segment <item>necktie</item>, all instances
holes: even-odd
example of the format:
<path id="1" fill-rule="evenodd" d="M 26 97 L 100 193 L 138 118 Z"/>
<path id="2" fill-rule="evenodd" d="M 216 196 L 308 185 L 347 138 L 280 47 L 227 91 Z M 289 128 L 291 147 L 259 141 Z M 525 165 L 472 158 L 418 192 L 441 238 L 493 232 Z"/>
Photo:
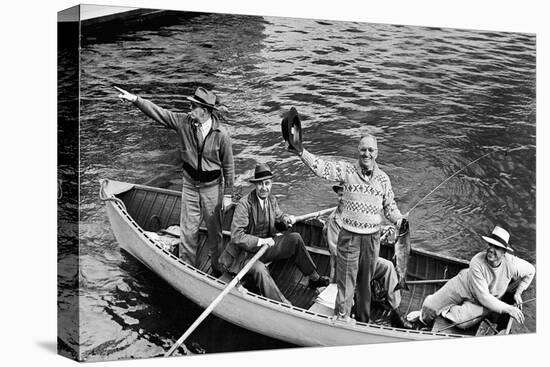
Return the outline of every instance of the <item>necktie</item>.
<path id="1" fill-rule="evenodd" d="M 267 217 L 268 212 L 267 207 L 267 200 L 265 200 L 263 201 L 264 207 L 264 212 Z"/>

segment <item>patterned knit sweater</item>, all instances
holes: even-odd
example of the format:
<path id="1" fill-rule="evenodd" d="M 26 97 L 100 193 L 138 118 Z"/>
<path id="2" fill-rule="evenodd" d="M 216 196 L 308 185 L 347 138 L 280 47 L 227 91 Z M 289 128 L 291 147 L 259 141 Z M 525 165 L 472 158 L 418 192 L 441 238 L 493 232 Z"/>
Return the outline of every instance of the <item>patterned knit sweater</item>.
<path id="1" fill-rule="evenodd" d="M 343 182 L 343 205 L 342 220 L 343 228 L 353 233 L 366 234 L 374 233 L 380 230 L 383 215 L 394 224 L 403 217 L 394 200 L 394 195 L 389 177 L 375 164 L 370 178 L 363 175 L 359 163 L 353 164 L 343 161 L 335 162 L 327 161 L 312 154 L 304 149 L 301 157 L 303 162 L 319 177 L 329 180 Z"/>

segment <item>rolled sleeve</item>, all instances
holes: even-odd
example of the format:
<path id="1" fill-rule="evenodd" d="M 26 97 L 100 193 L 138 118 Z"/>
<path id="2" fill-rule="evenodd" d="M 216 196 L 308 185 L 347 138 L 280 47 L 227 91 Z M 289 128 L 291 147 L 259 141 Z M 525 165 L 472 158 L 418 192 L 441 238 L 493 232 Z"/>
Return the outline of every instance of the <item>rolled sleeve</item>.
<path id="1" fill-rule="evenodd" d="M 516 293 L 520 293 L 521 294 L 524 290 L 528 288 L 534 278 L 536 269 L 533 265 L 526 261 L 517 257 L 514 257 L 515 269 L 514 275 L 513 279 L 521 279 L 516 289 Z"/>

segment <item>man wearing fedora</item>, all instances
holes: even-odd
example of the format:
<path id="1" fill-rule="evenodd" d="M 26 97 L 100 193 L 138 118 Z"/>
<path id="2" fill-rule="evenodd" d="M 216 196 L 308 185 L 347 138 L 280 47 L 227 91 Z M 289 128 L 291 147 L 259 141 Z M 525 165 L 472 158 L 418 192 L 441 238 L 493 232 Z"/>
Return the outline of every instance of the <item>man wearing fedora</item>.
<path id="1" fill-rule="evenodd" d="M 220 123 L 218 98 L 214 93 L 202 87 L 198 87 L 193 95 L 186 98 L 191 102 L 190 113 L 176 113 L 160 107 L 145 99 L 116 87 L 120 93 L 118 97 L 123 100 L 130 101 L 146 115 L 158 123 L 177 132 L 180 143 L 180 154 L 183 167 L 183 181 L 180 222 L 181 240 L 179 247 L 179 257 L 194 266 L 200 253 L 198 247 L 199 225 L 204 219 L 208 232 L 207 246 L 210 252 L 212 268 L 217 276 L 221 271 L 218 261 L 219 255 L 223 249 L 221 221 L 221 210 L 230 205 L 234 179 L 234 164 L 231 139 Z"/>
<path id="2" fill-rule="evenodd" d="M 376 162 L 378 156 L 377 139 L 372 135 L 365 135 L 358 141 L 358 158 L 355 164 L 344 161 L 330 161 L 314 155 L 303 148 L 300 139 L 293 138 L 301 128 L 292 109 L 282 122 L 285 127 L 285 121 L 293 126 L 287 127 L 289 150 L 300 156 L 302 161 L 317 176 L 328 180 L 343 182 L 343 192 L 342 229 L 339 233 L 337 247 L 336 281 L 337 285 L 337 298 L 335 312 L 338 320 L 348 322 L 354 295 L 356 295 L 356 320 L 369 323 L 371 299 L 371 285 L 379 253 L 382 216 L 399 227 L 403 216 L 396 205 L 389 176 L 379 168 Z M 282 135 L 285 136 L 285 128 Z"/>
<path id="3" fill-rule="evenodd" d="M 393 327 L 408 328 L 412 328 L 412 324 L 405 319 L 398 310 L 401 300 L 401 294 L 400 290 L 394 290 L 398 282 L 398 276 L 395 267 L 392 262 L 384 258 L 378 257 L 370 286 L 374 286 L 377 291 L 373 293 L 371 288 L 371 297 L 376 298 L 380 301 L 386 301 L 391 308 L 390 315 L 390 321 Z M 339 184 L 331 186 L 333 190 L 338 196 L 338 205 L 335 211 L 330 214 L 323 228 L 323 234 L 327 243 L 331 257 L 331 281 L 335 282 L 335 270 L 336 266 L 338 238 L 339 234 L 342 229 L 343 193 L 343 186 Z"/>
<path id="4" fill-rule="evenodd" d="M 506 313 L 520 323 L 524 323 L 524 316 L 521 310 L 522 292 L 528 288 L 535 275 L 535 267 L 524 260 L 512 255 L 513 250 L 508 243 L 510 236 L 509 232 L 497 225 L 490 236 L 481 236 L 488 244 L 487 249 L 475 255 L 470 262 L 469 268 L 461 270 L 459 274 L 451 279 L 434 294 L 426 297 L 422 306 L 420 317 L 420 321 L 427 325 L 431 325 L 436 317 L 440 315 L 454 323 L 460 328 L 465 329 L 469 328 L 482 321 L 482 316 L 490 311 L 498 313 Z M 506 292 L 512 292 L 516 307 L 500 300 Z"/>
<path id="5" fill-rule="evenodd" d="M 234 213 L 231 228 L 231 240 L 220 257 L 220 264 L 231 274 L 237 274 L 263 245 L 268 245 L 268 249 L 251 268 L 244 278 L 245 282 L 251 281 L 260 291 L 263 296 L 285 303 L 290 304 L 279 289 L 269 272 L 266 263 L 276 260 L 292 258 L 300 271 L 309 278 L 309 286 L 313 288 L 325 286 L 329 284 L 328 278 L 317 273 L 315 265 L 305 247 L 303 240 L 299 234 L 294 232 L 287 232 L 281 235 L 276 235 L 276 224 L 288 228 L 295 223 L 295 217 L 284 213 L 279 207 L 275 196 L 271 194 L 273 174 L 267 164 L 258 164 L 255 169 L 254 176 L 248 180 L 255 185 L 255 189 L 240 199 Z"/>

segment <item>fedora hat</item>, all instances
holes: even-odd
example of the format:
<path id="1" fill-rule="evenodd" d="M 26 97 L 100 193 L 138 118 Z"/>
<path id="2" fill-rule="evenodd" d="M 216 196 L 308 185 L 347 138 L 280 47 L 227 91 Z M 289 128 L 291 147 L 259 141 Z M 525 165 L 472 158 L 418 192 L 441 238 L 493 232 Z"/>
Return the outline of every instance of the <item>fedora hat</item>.
<path id="1" fill-rule="evenodd" d="M 209 107 L 215 110 L 218 110 L 215 106 L 216 102 L 216 95 L 212 92 L 202 87 L 198 87 L 195 92 L 193 96 L 187 97 L 186 98 L 193 103 Z"/>
<path id="2" fill-rule="evenodd" d="M 302 136 L 301 123 L 296 109 L 293 106 L 287 113 L 283 119 L 281 123 L 281 127 L 282 133 L 284 139 L 288 144 L 288 148 L 295 150 L 300 153 L 303 151 L 302 140 Z"/>
<path id="3" fill-rule="evenodd" d="M 503 248 L 507 251 L 512 252 L 514 251 L 509 245 L 508 243 L 510 236 L 509 232 L 499 226 L 495 226 L 490 236 L 481 236 L 485 241 L 492 245 Z"/>
<path id="4" fill-rule="evenodd" d="M 249 182 L 253 183 L 258 182 L 265 180 L 270 179 L 274 176 L 273 175 L 268 165 L 266 164 L 259 164 L 255 167 L 254 176 L 250 178 L 249 177 Z"/>

